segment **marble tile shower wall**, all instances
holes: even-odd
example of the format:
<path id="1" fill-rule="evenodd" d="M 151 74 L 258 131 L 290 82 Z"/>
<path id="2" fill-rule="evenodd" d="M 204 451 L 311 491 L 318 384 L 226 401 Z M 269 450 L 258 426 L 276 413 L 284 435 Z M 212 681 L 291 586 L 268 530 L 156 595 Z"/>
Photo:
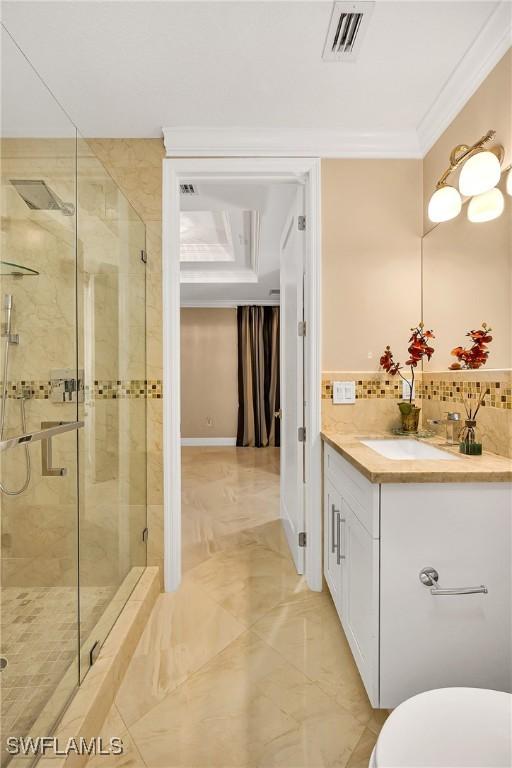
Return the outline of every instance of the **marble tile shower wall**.
<path id="1" fill-rule="evenodd" d="M 81 560 L 82 583 L 88 586 L 117 585 L 129 566 L 142 564 L 145 554 L 141 538 L 146 489 L 145 448 L 146 396 L 157 398 L 160 383 L 146 379 L 144 281 L 140 261 L 140 221 L 135 218 L 86 144 L 81 142 L 78 161 L 79 173 L 78 199 L 79 221 L 78 264 L 80 286 L 78 316 L 85 343 L 79 347 L 79 366 L 94 373 L 85 382 L 84 403 L 79 406 L 79 417 L 89 422 L 80 439 L 81 534 L 84 545 Z M 54 368 L 74 368 L 76 359 L 74 221 L 57 212 L 31 212 L 8 183 L 2 211 L 2 246 L 12 259 L 38 270 L 38 277 L 2 277 L 2 291 L 14 294 L 16 332 L 20 334 L 20 343 L 11 353 L 9 431 L 19 432 L 19 410 L 14 406 L 21 389 L 26 393 L 27 429 L 36 429 L 43 420 L 74 420 L 77 405 L 52 402 L 50 396 L 50 371 Z M 2 499 L 2 574 L 4 586 L 61 586 L 76 584 L 76 499 L 77 477 L 75 435 L 71 432 L 53 441 L 53 464 L 69 469 L 66 478 L 41 477 L 39 446 L 31 446 L 33 471 L 31 484 L 22 497 Z M 74 200 L 74 148 L 68 142 L 11 140 L 2 143 L 2 182 L 12 178 L 43 178 L 62 200 Z M 2 455 L 2 477 L 13 487 L 21 481 L 24 464 L 15 456 Z"/>
<path id="2" fill-rule="evenodd" d="M 147 260 L 146 273 L 146 326 L 147 330 L 146 351 L 148 381 L 161 382 L 163 373 L 162 342 L 162 313 L 161 290 L 162 248 L 161 234 L 162 228 L 162 162 L 165 152 L 161 139 L 97 139 L 87 141 L 123 193 L 142 219 L 146 227 Z M 163 473 L 162 400 L 158 397 L 151 397 L 147 402 L 147 458 L 148 524 L 150 532 L 148 543 L 148 565 L 158 565 L 163 572 Z"/>
<path id="3" fill-rule="evenodd" d="M 447 411 L 458 411 L 465 417 L 464 402 L 475 405 L 481 393 L 490 390 L 479 413 L 478 424 L 485 447 L 489 451 L 507 456 L 512 456 L 512 372 L 508 370 L 424 372 L 418 374 L 416 382 L 416 404 L 422 408 L 423 425 L 428 427 L 428 419 L 442 419 Z M 401 382 L 382 373 L 336 371 L 322 373 L 322 419 L 323 429 L 352 433 L 388 431 L 399 425 L 397 402 L 402 399 Z M 332 382 L 338 380 L 356 380 L 356 403 L 352 405 L 333 405 L 332 400 Z"/>

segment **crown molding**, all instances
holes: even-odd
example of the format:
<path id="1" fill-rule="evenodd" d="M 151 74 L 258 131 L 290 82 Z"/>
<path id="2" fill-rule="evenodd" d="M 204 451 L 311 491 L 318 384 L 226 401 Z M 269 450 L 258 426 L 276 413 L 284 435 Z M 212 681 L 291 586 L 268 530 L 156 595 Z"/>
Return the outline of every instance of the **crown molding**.
<path id="1" fill-rule="evenodd" d="M 177 126 L 162 128 L 167 157 L 300 157 L 382 159 L 423 158 L 512 45 L 512 3 L 508 0 L 501 0 L 423 117 L 416 129 L 393 132 L 345 132 L 341 130 L 310 130 L 222 127 Z"/>
<path id="2" fill-rule="evenodd" d="M 233 127 L 229 128 L 211 127 L 181 127 L 163 127 L 164 143 L 167 157 L 213 157 L 217 156 L 234 157 L 311 157 L 336 158 L 421 158 L 421 152 L 415 131 L 351 133 L 334 130 L 254 129 Z"/>
<path id="3" fill-rule="evenodd" d="M 462 109 L 485 79 L 512 45 L 512 4 L 507 0 L 502 0 L 491 15 L 479 34 L 449 78 L 418 126 L 417 133 L 422 156 L 426 154 Z"/>

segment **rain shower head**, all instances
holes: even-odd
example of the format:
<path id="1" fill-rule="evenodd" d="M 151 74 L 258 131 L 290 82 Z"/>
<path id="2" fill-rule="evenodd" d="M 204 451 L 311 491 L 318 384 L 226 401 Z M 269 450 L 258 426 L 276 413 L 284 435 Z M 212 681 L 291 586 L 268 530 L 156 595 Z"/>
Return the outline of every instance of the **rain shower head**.
<path id="1" fill-rule="evenodd" d="M 74 214 L 75 208 L 73 204 L 69 203 L 64 203 L 46 183 L 44 180 L 28 180 L 24 179 L 20 180 L 11 179 L 10 182 L 14 187 L 20 196 L 31 210 L 59 210 L 65 215 L 70 216 Z"/>

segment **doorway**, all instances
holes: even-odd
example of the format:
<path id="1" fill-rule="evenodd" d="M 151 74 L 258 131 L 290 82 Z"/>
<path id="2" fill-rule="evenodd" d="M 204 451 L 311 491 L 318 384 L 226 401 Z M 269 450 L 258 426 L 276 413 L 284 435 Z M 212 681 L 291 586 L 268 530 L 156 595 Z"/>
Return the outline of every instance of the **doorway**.
<path id="1" fill-rule="evenodd" d="M 164 349 L 164 485 L 165 589 L 172 592 L 180 585 L 182 570 L 182 521 L 181 450 L 182 442 L 181 349 L 181 312 L 183 303 L 189 309 L 213 309 L 223 305 L 241 313 L 244 305 L 280 306 L 280 388 L 282 417 L 279 432 L 281 437 L 280 510 L 281 525 L 298 574 L 304 572 L 309 589 L 321 590 L 320 378 L 319 267 L 320 239 L 319 206 L 319 161 L 314 159 L 260 158 L 196 159 L 164 159 L 163 266 Z M 264 213 L 274 212 L 285 187 L 289 196 L 287 215 L 283 218 L 278 245 L 280 264 L 279 274 L 266 275 L 262 265 L 268 250 L 257 241 L 262 230 L 258 220 Z M 224 214 L 230 200 L 271 187 L 278 197 L 267 199 L 267 207 L 251 204 L 241 206 L 246 229 L 240 219 L 237 226 L 223 227 L 221 209 L 212 220 L 211 209 L 199 198 L 217 195 L 225 201 Z M 185 210 L 189 229 L 192 221 L 204 233 L 208 227 L 222 233 L 212 253 L 205 255 L 203 243 L 188 242 L 183 250 L 183 214 Z M 245 264 L 233 256 L 233 240 L 248 245 Z M 216 435 L 223 446 L 229 445 L 234 435 Z M 203 435 L 188 438 L 188 444 L 200 446 Z M 217 263 L 204 266 L 208 259 Z M 196 193 L 196 204 L 189 203 Z"/>

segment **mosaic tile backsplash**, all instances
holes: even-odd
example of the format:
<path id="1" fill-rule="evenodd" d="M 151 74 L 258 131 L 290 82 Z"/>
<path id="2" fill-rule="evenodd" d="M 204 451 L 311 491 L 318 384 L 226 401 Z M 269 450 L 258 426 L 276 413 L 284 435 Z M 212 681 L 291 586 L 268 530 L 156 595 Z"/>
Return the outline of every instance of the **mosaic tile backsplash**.
<path id="1" fill-rule="evenodd" d="M 162 395 L 162 380 L 95 380 L 92 385 L 85 385 L 85 399 L 160 399 Z M 8 382 L 8 397 L 17 399 L 24 393 L 32 399 L 46 400 L 51 398 L 51 383 L 48 379 L 44 381 L 34 380 L 21 380 L 13 382 Z"/>
<path id="2" fill-rule="evenodd" d="M 484 406 L 479 410 L 478 425 L 486 450 L 505 456 L 512 456 L 512 370 L 481 370 L 475 371 L 420 372 L 416 379 L 416 403 L 421 409 L 422 424 L 429 429 L 432 419 L 444 419 L 446 411 L 457 411 L 464 417 L 463 401 L 474 406 L 482 393 L 489 389 Z M 322 378 L 322 427 L 326 430 L 358 434 L 391 431 L 400 425 L 400 419 L 397 404 L 402 398 L 402 382 L 385 373 L 334 371 L 324 371 Z M 347 380 L 356 382 L 356 402 L 352 405 L 335 405 L 332 401 L 332 382 Z M 443 426 L 435 428 L 441 435 Z"/>
<path id="3" fill-rule="evenodd" d="M 477 400 L 486 389 L 490 390 L 483 405 L 488 407 L 512 410 L 512 383 L 499 377 L 502 380 L 491 380 L 487 378 L 468 380 L 451 378 L 449 373 L 440 378 L 440 373 L 434 376 L 427 373 L 418 374 L 415 385 L 417 399 L 462 403 L 462 399 Z M 401 379 L 384 378 L 379 373 L 363 378 L 356 378 L 356 400 L 377 399 L 402 399 L 402 386 Z M 336 380 L 329 374 L 324 374 L 322 381 L 322 400 L 332 400 L 332 381 Z M 346 378 L 350 380 L 350 375 L 343 373 Z"/>

